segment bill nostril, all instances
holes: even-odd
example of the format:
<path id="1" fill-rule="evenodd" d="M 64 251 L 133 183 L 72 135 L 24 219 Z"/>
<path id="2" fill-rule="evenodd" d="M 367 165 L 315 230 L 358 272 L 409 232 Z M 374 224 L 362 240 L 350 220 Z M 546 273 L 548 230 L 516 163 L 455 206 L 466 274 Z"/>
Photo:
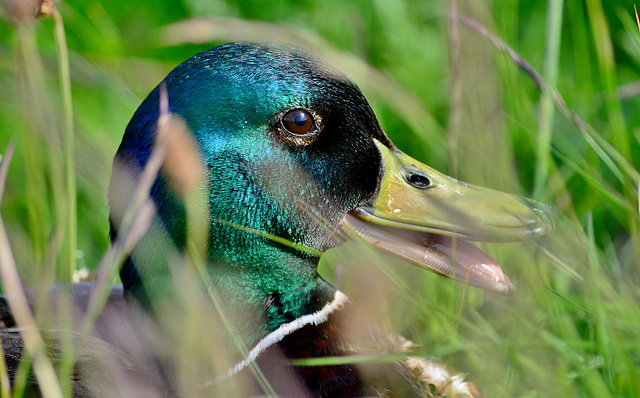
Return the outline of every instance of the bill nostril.
<path id="1" fill-rule="evenodd" d="M 409 184 L 416 188 L 420 189 L 424 189 L 429 188 L 432 184 L 430 179 L 425 175 L 421 173 L 415 172 L 414 173 L 410 173 L 406 175 L 406 179 Z"/>

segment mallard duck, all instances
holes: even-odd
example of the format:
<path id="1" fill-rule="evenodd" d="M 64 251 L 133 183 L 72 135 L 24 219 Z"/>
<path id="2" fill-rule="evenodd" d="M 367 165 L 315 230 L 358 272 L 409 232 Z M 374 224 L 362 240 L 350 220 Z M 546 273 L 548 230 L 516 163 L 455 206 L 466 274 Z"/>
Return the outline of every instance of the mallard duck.
<path id="1" fill-rule="evenodd" d="M 319 255 L 347 240 L 356 240 L 438 274 L 502 294 L 512 294 L 515 289 L 494 258 L 467 241 L 512 241 L 549 234 L 553 225 L 547 208 L 533 201 L 462 182 L 438 172 L 401 152 L 387 137 L 358 86 L 324 59 L 290 46 L 261 43 L 231 43 L 197 54 L 174 69 L 146 98 L 130 120 L 115 158 L 110 187 L 111 237 L 117 239 L 126 208 L 148 162 L 158 137 L 158 120 L 167 115 L 182 138 L 165 146 L 167 156 L 150 194 L 158 215 L 126 260 L 120 272 L 124 294 L 112 293 L 111 307 L 131 329 L 143 329 L 133 316 L 122 316 L 125 301 L 145 315 L 145 325 L 160 318 L 180 295 L 176 283 L 176 258 L 193 251 L 202 257 L 207 285 L 193 293 L 204 301 L 213 293 L 231 317 L 232 334 L 221 332 L 237 361 L 220 374 L 203 379 L 187 389 L 201 391 L 239 376 L 257 364 L 277 394 L 321 397 L 348 396 L 477 396 L 473 386 L 439 365 L 411 356 L 381 363 L 300 363 L 299 358 L 340 358 L 377 345 L 382 353 L 411 344 L 399 338 L 386 336 L 341 292 L 318 276 Z M 172 384 L 177 365 L 165 356 L 150 354 L 156 370 L 150 372 L 169 393 L 180 396 L 185 387 Z M 193 189 L 185 189 L 179 170 L 183 164 L 194 164 L 197 183 Z M 144 348 L 151 346 L 145 330 L 134 334 Z M 359 334 L 343 326 L 356 318 L 363 328 Z M 168 108 L 163 114 L 161 95 L 166 95 Z M 198 158 L 193 163 L 184 156 Z"/>

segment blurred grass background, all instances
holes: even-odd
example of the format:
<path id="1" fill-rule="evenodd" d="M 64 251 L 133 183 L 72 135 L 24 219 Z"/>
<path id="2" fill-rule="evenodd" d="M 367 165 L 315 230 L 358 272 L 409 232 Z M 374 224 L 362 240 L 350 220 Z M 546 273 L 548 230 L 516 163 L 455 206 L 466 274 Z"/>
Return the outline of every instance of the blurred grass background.
<path id="1" fill-rule="evenodd" d="M 167 2 L 73 0 L 55 3 L 60 17 L 17 21 L 22 0 L 4 0 L 0 33 L 0 152 L 13 141 L 17 146 L 1 208 L 19 270 L 29 285 L 69 280 L 77 267 L 95 268 L 108 245 L 108 210 L 106 197 L 111 161 L 129 118 L 143 98 L 174 66 L 196 53 L 231 40 L 266 40 L 291 42 L 324 55 L 350 75 L 368 97 L 382 125 L 395 144 L 410 155 L 458 178 L 552 203 L 558 216 L 556 233 L 537 242 L 483 246 L 498 258 L 518 289 L 515 297 L 503 298 L 463 286 L 371 253 L 370 261 L 362 260 L 362 248 L 351 245 L 331 251 L 323 258 L 321 272 L 355 300 L 388 321 L 390 328 L 423 345 L 422 355 L 436 355 L 478 384 L 485 397 L 640 397 L 640 246 L 637 173 L 640 159 L 640 40 L 631 1 L 436 0 L 430 1 L 221 1 L 187 0 Z M 454 15 L 473 19 L 507 44 L 541 73 L 547 88 L 543 94 L 528 75 L 484 37 L 461 23 Z M 553 109 L 553 87 L 559 91 L 567 105 L 588 127 L 582 127 Z M 68 54 L 69 85 L 65 83 L 65 50 Z M 55 29 L 63 22 L 66 44 Z"/>

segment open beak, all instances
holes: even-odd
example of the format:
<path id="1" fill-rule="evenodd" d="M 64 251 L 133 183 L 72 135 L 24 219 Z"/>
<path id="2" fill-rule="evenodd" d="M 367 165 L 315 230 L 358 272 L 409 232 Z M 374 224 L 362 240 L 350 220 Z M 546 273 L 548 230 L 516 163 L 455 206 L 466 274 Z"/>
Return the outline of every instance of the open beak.
<path id="1" fill-rule="evenodd" d="M 377 194 L 366 204 L 356 208 L 342 220 L 343 229 L 352 239 L 363 240 L 374 247 L 444 276 L 495 292 L 510 295 L 515 291 L 514 286 L 504 274 L 497 261 L 488 254 L 468 241 L 514 241 L 549 234 L 554 228 L 549 208 L 534 201 L 497 191 L 464 183 L 439 172 L 419 162 L 396 149 L 391 149 L 375 140 L 381 154 L 382 168 Z"/>

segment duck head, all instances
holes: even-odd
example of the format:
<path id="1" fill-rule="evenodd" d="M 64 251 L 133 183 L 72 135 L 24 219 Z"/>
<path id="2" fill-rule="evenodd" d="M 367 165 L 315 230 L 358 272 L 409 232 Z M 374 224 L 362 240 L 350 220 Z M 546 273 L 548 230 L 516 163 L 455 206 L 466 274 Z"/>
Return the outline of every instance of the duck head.
<path id="1" fill-rule="evenodd" d="M 246 322 L 246 339 L 251 340 L 303 315 L 316 312 L 334 299 L 336 291 L 316 274 L 319 254 L 348 238 L 359 240 L 442 275 L 507 295 L 515 290 L 494 259 L 468 241 L 519 240 L 548 233 L 552 228 L 547 209 L 535 202 L 455 180 L 401 153 L 386 136 L 362 93 L 348 77 L 333 68 L 328 62 L 296 48 L 271 44 L 233 43 L 200 53 L 175 68 L 138 108 L 128 126 L 117 154 L 110 189 L 111 207 L 123 197 L 120 178 L 138 178 L 152 152 L 158 123 L 160 86 L 166 87 L 171 117 L 185 124 L 198 149 L 197 153 L 204 168 L 204 183 L 198 192 L 207 213 L 206 261 L 213 284 L 231 308 L 248 308 L 263 313 L 265 324 L 257 326 Z M 167 294 L 167 280 L 171 278 L 171 265 L 159 235 L 165 235 L 178 252 L 185 251 L 189 219 L 183 197 L 174 187 L 165 166 L 150 191 L 157 210 L 156 232 L 149 231 L 135 248 L 120 272 L 125 289 L 146 307 Z M 121 220 L 112 212 L 112 236 Z"/>

